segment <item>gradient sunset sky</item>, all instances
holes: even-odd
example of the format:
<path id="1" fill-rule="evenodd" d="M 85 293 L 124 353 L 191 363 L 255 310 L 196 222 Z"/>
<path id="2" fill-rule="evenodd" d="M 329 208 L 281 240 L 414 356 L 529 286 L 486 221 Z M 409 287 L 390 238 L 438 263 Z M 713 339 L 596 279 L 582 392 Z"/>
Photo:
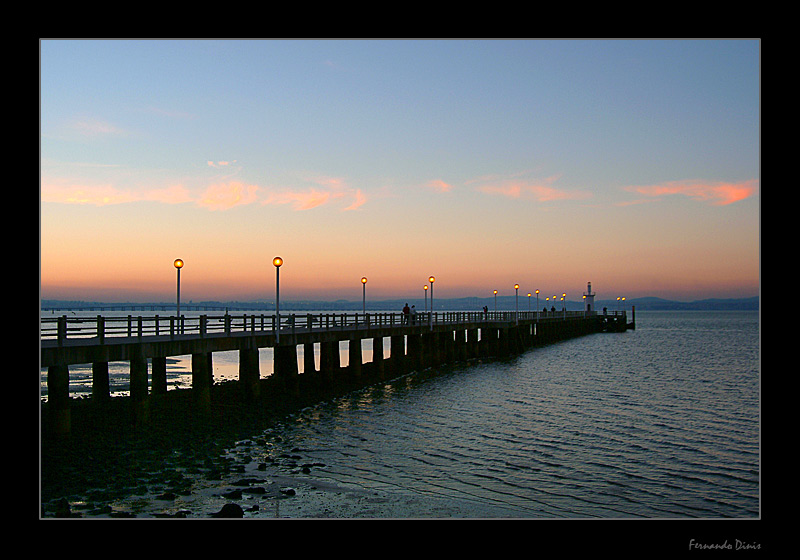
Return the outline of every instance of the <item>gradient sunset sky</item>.
<path id="1" fill-rule="evenodd" d="M 684 301 L 759 295 L 760 279 L 760 40 L 41 40 L 40 53 L 40 298 L 96 301 L 173 301 L 176 288 L 175 258 L 186 261 L 181 273 L 181 300 L 273 300 L 276 287 L 272 257 L 281 255 L 281 300 L 361 298 L 361 276 L 368 276 L 367 293 L 373 299 L 421 297 L 428 277 L 435 275 L 436 298 L 503 295 L 539 290 L 577 301 L 590 281 L 599 298 L 656 296 Z"/>

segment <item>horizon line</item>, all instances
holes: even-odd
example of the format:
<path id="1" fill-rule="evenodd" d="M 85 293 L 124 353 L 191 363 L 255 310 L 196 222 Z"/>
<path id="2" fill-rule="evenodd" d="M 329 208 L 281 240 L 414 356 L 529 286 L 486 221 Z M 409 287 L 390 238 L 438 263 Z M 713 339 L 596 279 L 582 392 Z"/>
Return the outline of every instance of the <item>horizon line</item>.
<path id="1" fill-rule="evenodd" d="M 138 305 L 175 305 L 176 301 L 109 301 L 78 299 L 40 298 L 40 304 L 47 301 L 81 303 L 87 303 L 119 305 L 127 304 Z M 760 298 L 760 294 L 750 296 L 730 297 L 709 297 L 685 301 L 666 298 L 658 296 L 641 296 L 625 298 L 627 302 L 646 299 L 656 299 L 668 302 L 691 303 L 706 301 L 726 301 L 747 300 Z M 259 299 L 251 300 L 236 300 L 192 299 L 180 302 L 189 305 L 208 303 L 233 303 L 255 305 L 274 305 L 275 299 L 263 300 Z M 291 299 L 281 300 L 281 304 L 302 303 L 324 303 L 333 304 L 338 303 L 361 304 L 363 300 L 357 299 Z M 424 301 L 425 298 L 401 296 L 397 297 L 367 300 L 368 306 L 383 302 L 412 301 Z M 436 298 L 436 301 L 484 300 L 493 300 L 495 296 L 463 296 L 459 297 Z M 503 295 L 498 294 L 497 299 L 514 299 L 517 295 Z M 616 301 L 616 298 L 598 298 L 597 301 Z M 579 303 L 583 298 L 577 300 L 573 299 L 566 299 L 565 302 Z M 539 296 L 540 303 L 550 296 Z M 524 299 L 528 298 L 527 294 L 519 297 Z"/>

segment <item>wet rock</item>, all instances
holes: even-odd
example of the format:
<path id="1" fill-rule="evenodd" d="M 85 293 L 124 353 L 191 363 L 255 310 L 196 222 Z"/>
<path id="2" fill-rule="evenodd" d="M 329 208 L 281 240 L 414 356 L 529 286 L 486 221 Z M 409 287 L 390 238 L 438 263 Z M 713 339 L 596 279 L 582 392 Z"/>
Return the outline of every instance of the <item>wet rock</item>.
<path id="1" fill-rule="evenodd" d="M 249 486 L 255 484 L 263 483 L 264 481 L 260 479 L 256 478 L 244 478 L 231 483 L 235 486 Z"/>
<path id="2" fill-rule="evenodd" d="M 218 512 L 211 514 L 211 517 L 216 518 L 243 518 L 244 512 L 242 508 L 237 504 L 225 504 Z"/>
<path id="3" fill-rule="evenodd" d="M 60 518 L 67 518 L 71 517 L 71 510 L 69 502 L 66 498 L 60 498 L 56 504 L 56 510 L 55 517 Z"/>
<path id="4" fill-rule="evenodd" d="M 116 518 L 133 518 L 137 517 L 133 513 L 129 512 L 120 511 L 118 512 L 112 512 L 109 516 L 109 517 Z"/>

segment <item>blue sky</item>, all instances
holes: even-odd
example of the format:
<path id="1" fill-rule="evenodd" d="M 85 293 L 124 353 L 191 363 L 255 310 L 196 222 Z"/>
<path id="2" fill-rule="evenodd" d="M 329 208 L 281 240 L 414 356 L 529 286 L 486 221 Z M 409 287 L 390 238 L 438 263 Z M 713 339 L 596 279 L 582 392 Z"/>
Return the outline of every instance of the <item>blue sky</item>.
<path id="1" fill-rule="evenodd" d="M 521 290 L 577 294 L 591 281 L 599 294 L 682 298 L 756 296 L 759 288 L 760 201 L 760 42 L 755 40 L 623 40 L 243 41 L 137 41 L 45 40 L 40 43 L 41 297 L 117 300 L 169 299 L 174 286 L 173 258 L 184 258 L 185 291 L 199 299 L 257 299 L 271 297 L 271 257 L 283 255 L 282 284 L 290 297 L 359 298 L 361 275 L 370 276 L 369 289 L 379 296 L 415 295 L 430 274 L 436 275 L 439 295 L 483 295 L 521 283 Z"/>

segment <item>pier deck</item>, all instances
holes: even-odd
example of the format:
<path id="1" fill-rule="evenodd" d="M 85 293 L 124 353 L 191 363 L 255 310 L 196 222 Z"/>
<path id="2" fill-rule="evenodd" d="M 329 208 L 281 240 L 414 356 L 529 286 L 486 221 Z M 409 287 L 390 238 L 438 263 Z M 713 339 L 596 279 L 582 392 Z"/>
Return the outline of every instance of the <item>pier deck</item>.
<path id="1" fill-rule="evenodd" d="M 556 311 L 548 313 L 530 312 L 466 312 L 418 313 L 413 321 L 395 313 L 361 314 L 254 315 L 202 315 L 193 319 L 159 316 L 78 318 L 64 316 L 41 320 L 40 357 L 42 367 L 47 367 L 48 402 L 55 412 L 56 431 L 69 432 L 69 365 L 92 363 L 93 373 L 92 399 L 107 400 L 109 391 L 108 362 L 130 361 L 130 393 L 133 404 L 145 416 L 148 394 L 166 393 L 166 358 L 172 356 L 192 355 L 192 391 L 200 408 L 209 406 L 212 377 L 212 353 L 223 351 L 238 351 L 240 358 L 239 376 L 245 398 L 257 399 L 260 378 L 258 350 L 270 347 L 274 350 L 274 375 L 280 377 L 289 391 L 297 387 L 298 365 L 297 346 L 306 348 L 303 375 L 316 375 L 327 381 L 340 376 L 360 378 L 363 364 L 361 341 L 370 338 L 373 344 L 372 376 L 383 379 L 436 365 L 478 357 L 501 357 L 568 338 L 604 331 L 622 331 L 632 327 L 625 312 L 602 315 L 585 312 Z M 340 341 L 348 341 L 349 366 L 341 368 L 339 356 Z M 320 344 L 320 367 L 316 369 L 313 344 Z M 389 341 L 389 356 L 384 358 L 384 339 Z M 152 370 L 148 388 L 148 361 Z"/>

